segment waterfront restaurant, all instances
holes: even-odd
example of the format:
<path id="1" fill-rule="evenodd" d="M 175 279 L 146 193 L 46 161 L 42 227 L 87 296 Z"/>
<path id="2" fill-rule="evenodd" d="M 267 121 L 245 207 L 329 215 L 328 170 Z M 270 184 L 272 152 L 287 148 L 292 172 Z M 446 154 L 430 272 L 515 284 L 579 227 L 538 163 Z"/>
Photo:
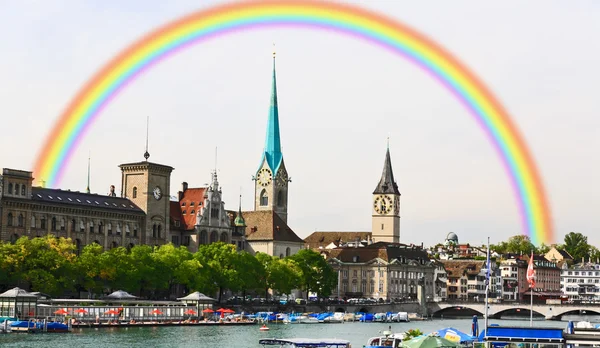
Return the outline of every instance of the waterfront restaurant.
<path id="1" fill-rule="evenodd" d="M 0 295 L 0 317 L 13 317 L 22 320 L 34 317 L 36 316 L 36 312 L 38 297 L 34 294 L 28 292 L 22 289 L 16 287 L 1 294 Z"/>

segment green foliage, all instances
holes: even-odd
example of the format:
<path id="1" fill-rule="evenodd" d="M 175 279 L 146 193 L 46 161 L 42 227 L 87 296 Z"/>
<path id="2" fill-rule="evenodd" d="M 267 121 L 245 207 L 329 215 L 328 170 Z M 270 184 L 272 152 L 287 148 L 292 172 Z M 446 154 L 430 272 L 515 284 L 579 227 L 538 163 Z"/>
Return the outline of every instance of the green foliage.
<path id="1" fill-rule="evenodd" d="M 300 284 L 301 288 L 308 292 L 316 292 L 320 298 L 324 298 L 329 297 L 337 284 L 338 278 L 337 274 L 333 269 L 318 252 L 308 249 L 302 249 L 296 254 L 290 257 L 290 259 L 296 262 L 300 271 Z"/>
<path id="2" fill-rule="evenodd" d="M 490 249 L 495 251 L 500 254 L 510 253 L 519 254 L 530 254 L 533 250 L 534 254 L 538 252 L 537 248 L 532 244 L 528 236 L 522 235 L 511 236 L 506 242 L 500 242 L 499 244 L 490 246 Z"/>
<path id="3" fill-rule="evenodd" d="M 405 337 L 404 340 L 407 341 L 415 337 L 417 337 L 423 335 L 423 332 L 419 329 L 409 329 L 404 333 Z"/>
<path id="4" fill-rule="evenodd" d="M 590 255 L 590 246 L 588 243 L 587 237 L 580 233 L 574 232 L 569 232 L 564 239 L 564 248 L 573 258 L 575 262 L 580 262 L 584 258 L 588 259 Z"/>
<path id="5" fill-rule="evenodd" d="M 22 237 L 13 244 L 0 242 L 0 289 L 24 284 L 33 291 L 40 291 L 56 296 L 69 292 L 83 290 L 98 295 L 117 290 L 124 290 L 141 297 L 160 299 L 168 297 L 174 285 L 181 284 L 191 291 L 198 291 L 208 294 L 218 293 L 219 300 L 224 289 L 228 289 L 234 292 L 271 289 L 282 294 L 290 294 L 292 290 L 300 288 L 316 292 L 323 297 L 329 296 L 337 284 L 337 275 L 321 256 L 313 251 L 303 250 L 296 255 L 282 259 L 259 253 L 255 256 L 245 252 L 237 252 L 234 245 L 219 242 L 201 246 L 198 252 L 192 254 L 184 247 L 176 247 L 171 244 L 153 247 L 147 245 L 135 246 L 129 250 L 121 246 L 104 252 L 102 245 L 94 244 L 85 246 L 78 257 L 75 253 L 75 247 L 70 239 L 58 238 L 50 236 L 30 239 Z"/>

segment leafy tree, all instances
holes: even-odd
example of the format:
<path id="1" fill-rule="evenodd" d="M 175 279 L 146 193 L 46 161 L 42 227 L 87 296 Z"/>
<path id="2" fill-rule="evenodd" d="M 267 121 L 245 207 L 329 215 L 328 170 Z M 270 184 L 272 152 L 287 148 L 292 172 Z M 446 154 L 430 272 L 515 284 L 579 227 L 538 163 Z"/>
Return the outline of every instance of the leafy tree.
<path id="1" fill-rule="evenodd" d="M 249 290 L 264 289 L 264 281 L 266 277 L 266 270 L 258 259 L 258 258 L 242 250 L 238 255 L 236 259 L 236 268 L 239 275 L 240 285 L 240 289 L 243 293 L 243 298 L 245 298 L 246 292 Z"/>
<path id="2" fill-rule="evenodd" d="M 303 289 L 308 292 L 316 292 L 320 298 L 329 297 L 337 284 L 337 274 L 333 269 L 318 252 L 308 249 L 302 249 L 296 254 L 289 257 L 295 261 L 301 271 L 300 284 Z"/>
<path id="3" fill-rule="evenodd" d="M 528 236 L 522 235 L 511 236 L 506 242 L 500 242 L 499 244 L 491 246 L 490 248 L 500 254 L 510 253 L 521 254 L 530 254 L 533 250 L 533 252 L 537 252 L 537 248 L 532 244 Z"/>
<path id="4" fill-rule="evenodd" d="M 591 258 L 592 262 L 600 262 L 600 251 L 594 246 L 590 246 L 589 257 Z"/>
<path id="5" fill-rule="evenodd" d="M 130 291 L 141 297 L 148 293 L 153 292 L 156 287 L 156 280 L 160 275 L 157 274 L 152 253 L 153 255 L 153 247 L 146 245 L 141 245 L 132 247 L 129 253 L 130 267 L 127 273 L 133 286 Z"/>
<path id="6" fill-rule="evenodd" d="M 224 289 L 228 289 L 236 291 L 241 289 L 241 284 L 236 267 L 237 252 L 235 245 L 220 242 L 207 245 L 203 245 L 194 256 L 201 263 L 203 267 L 207 269 L 212 284 L 206 284 L 217 290 L 218 288 L 218 301 L 220 304 L 222 295 Z"/>
<path id="7" fill-rule="evenodd" d="M 85 246 L 82 251 L 76 262 L 77 278 L 78 284 L 81 288 L 85 289 L 90 293 L 95 293 L 97 294 L 102 292 L 103 284 L 102 280 L 100 276 L 102 269 L 102 264 L 101 264 L 103 249 L 99 244 L 94 243 Z"/>
<path id="8" fill-rule="evenodd" d="M 537 248 L 537 253 L 540 254 L 545 254 L 549 252 L 551 247 L 543 243 Z"/>
<path id="9" fill-rule="evenodd" d="M 580 233 L 576 232 L 569 232 L 564 239 L 564 248 L 573 258 L 577 263 L 585 257 L 585 258 L 589 258 L 590 250 L 590 245 L 588 244 L 587 237 Z"/>

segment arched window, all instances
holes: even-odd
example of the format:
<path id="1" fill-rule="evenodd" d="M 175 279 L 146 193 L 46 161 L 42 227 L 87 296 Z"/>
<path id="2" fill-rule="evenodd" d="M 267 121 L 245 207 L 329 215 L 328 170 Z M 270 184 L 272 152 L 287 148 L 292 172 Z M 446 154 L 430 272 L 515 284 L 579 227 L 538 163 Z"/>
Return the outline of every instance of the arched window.
<path id="1" fill-rule="evenodd" d="M 56 231 L 57 229 L 57 224 L 56 217 L 52 217 L 51 222 L 51 229 L 52 231 Z"/>
<path id="2" fill-rule="evenodd" d="M 19 195 L 19 184 L 15 184 L 15 195 Z"/>
<path id="3" fill-rule="evenodd" d="M 21 187 L 21 195 L 24 196 L 26 195 L 26 187 L 27 186 L 23 185 Z"/>
<path id="4" fill-rule="evenodd" d="M 40 228 L 42 229 L 46 229 L 46 221 L 45 217 L 42 217 L 40 220 Z"/>
<path id="5" fill-rule="evenodd" d="M 103 227 L 104 227 L 102 222 L 99 222 L 98 225 L 98 233 L 103 234 Z"/>
<path id="6" fill-rule="evenodd" d="M 113 249 L 118 247 L 119 246 L 117 242 L 115 241 L 114 240 L 111 244 L 111 247 L 109 248 Z"/>
<path id="7" fill-rule="evenodd" d="M 132 196 L 133 198 L 137 198 L 137 187 L 133 187 L 133 192 Z"/>
<path id="8" fill-rule="evenodd" d="M 131 251 L 131 250 L 134 246 L 134 244 L 133 243 L 129 243 L 127 247 L 127 250 L 130 251 Z"/>
<path id="9" fill-rule="evenodd" d="M 153 235 L 153 238 L 156 238 L 157 227 L 156 224 L 153 224 L 153 228 L 152 229 L 153 233 L 152 237 Z"/>
<path id="10" fill-rule="evenodd" d="M 157 238 L 161 238 L 161 234 L 162 226 L 159 224 L 157 228 Z"/>
<path id="11" fill-rule="evenodd" d="M 223 242 L 228 243 L 228 236 L 226 232 L 222 232 L 221 234 L 220 241 Z"/>
<path id="12" fill-rule="evenodd" d="M 10 243 L 14 244 L 19 238 L 18 234 L 14 234 L 12 235 L 11 235 L 10 239 Z"/>
<path id="13" fill-rule="evenodd" d="M 125 224 L 125 232 L 128 237 L 130 235 L 130 231 L 129 224 Z"/>
<path id="14" fill-rule="evenodd" d="M 35 216 L 31 216 L 31 228 L 35 228 L 36 226 L 36 220 Z"/>
<path id="15" fill-rule="evenodd" d="M 89 224 L 89 231 L 90 233 L 94 233 L 94 225 L 92 220 Z"/>
<path id="16" fill-rule="evenodd" d="M 287 247 L 286 250 L 286 257 L 290 256 L 291 255 L 291 251 L 290 247 Z"/>
<path id="17" fill-rule="evenodd" d="M 218 241 L 218 233 L 215 231 L 214 230 L 211 234 L 210 239 L 210 243 L 214 243 Z"/>
<path id="18" fill-rule="evenodd" d="M 8 194 L 13 194 L 13 184 L 11 183 L 9 183 L 8 188 Z"/>
<path id="19" fill-rule="evenodd" d="M 7 226 L 13 226 L 13 215 L 12 213 L 8 213 L 7 218 Z"/>
<path id="20" fill-rule="evenodd" d="M 19 214 L 18 219 L 18 227 L 23 227 L 24 225 L 24 218 L 22 214 Z"/>
<path id="21" fill-rule="evenodd" d="M 107 227 L 107 231 L 108 235 L 112 235 L 112 223 L 108 223 Z"/>
<path id="22" fill-rule="evenodd" d="M 80 232 L 85 232 L 85 224 L 83 219 L 81 219 L 80 222 Z"/>
<path id="23" fill-rule="evenodd" d="M 202 245 L 208 244 L 208 232 L 204 230 L 200 232 L 200 244 L 204 244 Z"/>
<path id="24" fill-rule="evenodd" d="M 264 188 L 261 192 L 260 197 L 260 206 L 267 206 L 268 204 L 268 197 L 267 193 L 265 189 Z"/>
<path id="25" fill-rule="evenodd" d="M 65 230 L 65 218 L 60 218 L 60 230 L 63 231 Z"/>
<path id="26" fill-rule="evenodd" d="M 279 191 L 277 195 L 277 206 L 283 206 L 283 191 Z"/>
<path id="27" fill-rule="evenodd" d="M 77 220 L 73 219 L 71 221 L 71 232 L 75 232 L 76 230 L 76 221 Z"/>
<path id="28" fill-rule="evenodd" d="M 281 259 L 285 258 L 284 257 L 283 253 L 282 255 L 281 253 L 279 257 L 281 258 L 279 259 Z"/>

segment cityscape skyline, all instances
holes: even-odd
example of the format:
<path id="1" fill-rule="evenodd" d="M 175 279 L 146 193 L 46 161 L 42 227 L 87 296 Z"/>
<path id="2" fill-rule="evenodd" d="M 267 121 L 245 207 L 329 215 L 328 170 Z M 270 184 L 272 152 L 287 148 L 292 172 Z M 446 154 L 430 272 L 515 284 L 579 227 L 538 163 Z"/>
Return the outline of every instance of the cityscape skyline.
<path id="1" fill-rule="evenodd" d="M 150 116 L 150 161 L 173 166 L 171 193 L 178 191 L 182 180 L 196 188 L 210 182 L 210 171 L 214 166 L 214 147 L 219 147 L 219 176 L 228 210 L 236 210 L 241 185 L 244 209 L 251 209 L 254 193 L 251 177 L 258 166 L 264 142 L 270 89 L 271 40 L 276 42 L 278 54 L 278 85 L 283 153 L 293 181 L 290 185 L 290 225 L 302 239 L 315 230 L 370 231 L 371 194 L 381 173 L 387 136 L 391 136 L 391 158 L 401 194 L 401 242 L 435 244 L 453 230 L 461 240 L 481 244 L 487 235 L 497 236 L 495 243 L 521 232 L 515 199 L 498 157 L 464 110 L 447 93 L 414 67 L 367 45 L 332 35 L 300 30 L 263 31 L 239 34 L 203 44 L 175 56 L 142 77 L 108 108 L 81 145 L 60 188 L 86 191 L 88 150 L 92 156 L 91 191 L 102 194 L 119 181 L 118 164 L 143 159 L 146 117 Z M 553 48 L 551 41 L 539 40 L 540 31 L 549 30 L 542 38 L 559 34 L 550 29 L 551 17 L 541 21 L 541 29 L 524 30 L 526 15 L 512 17 L 525 36 L 511 43 L 512 52 L 491 52 L 502 45 L 492 39 L 489 46 L 482 45 L 485 35 L 468 36 L 468 25 L 460 25 L 446 33 L 424 15 L 419 5 L 397 6 L 376 1 L 371 8 L 389 13 L 431 36 L 473 68 L 508 107 L 539 165 L 554 215 L 556 243 L 570 230 L 587 234 L 591 244 L 599 244 L 600 237 L 594 237 L 594 207 L 598 206 L 598 187 L 592 181 L 599 171 L 587 158 L 593 158 L 600 123 L 592 117 L 600 108 L 591 97 L 577 92 L 592 89 L 591 83 L 600 72 L 594 65 L 599 49 L 584 57 L 546 56 Z M 135 8 L 118 10 L 108 5 L 97 13 L 88 5 L 65 6 L 77 14 L 72 24 L 53 22 L 65 14 L 58 2 L 27 13 L 27 4 L 8 4 L 34 23 L 25 34 L 31 42 L 12 42 L 14 50 L 0 59 L 0 72 L 10 81 L 0 88 L 6 102 L 0 105 L 0 113 L 16 116 L 6 120 L 6 129 L 17 129 L 24 124 L 31 124 L 28 138 L 16 132 L 3 136 L 0 145 L 5 149 L 15 145 L 24 151 L 1 153 L 2 167 L 30 170 L 45 133 L 71 97 L 90 75 L 120 49 L 156 26 L 198 8 L 184 1 L 172 5 L 148 6 L 146 12 L 137 13 L 126 30 L 114 16 L 132 15 Z M 585 9 L 564 9 L 558 3 L 543 9 L 551 15 L 579 18 Z M 485 28 L 501 43 L 513 37 L 509 28 L 495 31 L 491 15 L 492 24 Z M 40 46 L 34 48 L 35 36 L 51 22 L 54 30 Z M 599 26 L 591 21 L 581 20 L 569 33 Z M 48 59 L 32 61 L 26 54 L 35 48 Z M 99 27 L 103 20 L 114 20 L 115 28 Z M 488 5 L 499 11 L 509 12 L 510 5 Z M 573 40 L 564 44 L 579 47 L 587 43 Z M 588 74 L 584 79 L 571 72 L 581 70 Z M 486 7 L 479 7 L 470 11 L 495 12 Z M 25 103 L 33 94 L 38 103 Z M 244 60 L 234 55 L 244 49 Z M 75 27 L 79 30 L 75 36 L 68 29 Z M 401 15 L 404 9 L 413 15 Z"/>

